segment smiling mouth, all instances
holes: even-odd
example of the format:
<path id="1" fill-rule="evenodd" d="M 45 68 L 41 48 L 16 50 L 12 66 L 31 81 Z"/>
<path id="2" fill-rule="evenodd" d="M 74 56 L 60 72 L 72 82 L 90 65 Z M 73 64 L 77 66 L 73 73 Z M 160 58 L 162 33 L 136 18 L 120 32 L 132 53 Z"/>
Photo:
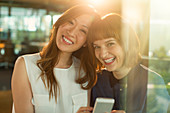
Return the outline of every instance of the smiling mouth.
<path id="1" fill-rule="evenodd" d="M 108 65 L 109 65 L 115 61 L 116 57 L 112 58 L 110 58 L 106 60 L 104 60 L 105 64 Z"/>
<path id="2" fill-rule="evenodd" d="M 75 44 L 74 43 L 63 35 L 62 34 L 62 38 L 65 43 L 69 45 Z"/>

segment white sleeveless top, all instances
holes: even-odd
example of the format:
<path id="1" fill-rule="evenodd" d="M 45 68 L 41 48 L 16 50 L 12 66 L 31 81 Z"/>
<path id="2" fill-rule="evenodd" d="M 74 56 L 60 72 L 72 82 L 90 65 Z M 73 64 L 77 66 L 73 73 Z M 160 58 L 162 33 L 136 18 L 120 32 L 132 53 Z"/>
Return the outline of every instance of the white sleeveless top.
<path id="1" fill-rule="evenodd" d="M 53 97 L 49 102 L 49 94 L 48 89 L 46 89 L 41 79 L 39 76 L 41 72 L 39 68 L 37 67 L 36 63 L 40 58 L 40 54 L 38 53 L 34 54 L 26 55 L 21 56 L 24 58 L 26 66 L 26 68 L 29 80 L 31 85 L 33 95 L 32 102 L 33 106 L 34 104 L 35 113 L 76 113 L 80 106 L 87 106 L 87 94 L 88 96 L 87 90 L 85 90 L 81 89 L 80 85 L 76 83 L 75 82 L 76 77 L 78 76 L 79 72 L 80 61 L 76 58 L 74 57 L 72 58 L 73 62 L 71 66 L 69 68 L 65 69 L 58 68 L 54 68 L 54 73 L 57 80 L 59 84 L 60 90 L 60 95 L 57 96 L 57 104 L 55 101 L 55 97 Z M 83 70 L 82 69 L 81 74 L 83 76 L 85 74 Z"/>

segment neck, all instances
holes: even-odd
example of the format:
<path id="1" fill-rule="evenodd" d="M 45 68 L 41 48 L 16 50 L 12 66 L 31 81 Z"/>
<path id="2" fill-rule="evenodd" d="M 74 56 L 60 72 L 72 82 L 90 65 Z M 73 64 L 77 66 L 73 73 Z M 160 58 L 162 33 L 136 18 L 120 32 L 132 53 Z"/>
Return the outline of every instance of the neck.
<path id="1" fill-rule="evenodd" d="M 131 69 L 131 68 L 124 67 L 124 68 L 119 69 L 121 70 L 116 71 L 112 71 L 113 74 L 116 79 L 121 79 L 126 76 L 127 76 L 129 72 Z"/>
<path id="2" fill-rule="evenodd" d="M 59 60 L 55 67 L 58 68 L 69 68 L 71 66 L 72 62 L 72 54 L 60 53 Z"/>

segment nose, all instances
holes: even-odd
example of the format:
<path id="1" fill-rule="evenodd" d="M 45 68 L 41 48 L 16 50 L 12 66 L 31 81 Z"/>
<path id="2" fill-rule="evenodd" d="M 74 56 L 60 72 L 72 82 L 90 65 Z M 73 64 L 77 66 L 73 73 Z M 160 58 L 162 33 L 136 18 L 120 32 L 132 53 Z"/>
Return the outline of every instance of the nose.
<path id="1" fill-rule="evenodd" d="M 108 51 L 106 47 L 102 47 L 104 48 L 101 48 L 100 52 L 100 56 L 103 60 L 104 57 L 105 59 L 108 54 Z"/>
<path id="2" fill-rule="evenodd" d="M 75 26 L 71 26 L 68 30 L 69 35 L 71 36 L 75 36 L 77 32 L 77 27 Z"/>

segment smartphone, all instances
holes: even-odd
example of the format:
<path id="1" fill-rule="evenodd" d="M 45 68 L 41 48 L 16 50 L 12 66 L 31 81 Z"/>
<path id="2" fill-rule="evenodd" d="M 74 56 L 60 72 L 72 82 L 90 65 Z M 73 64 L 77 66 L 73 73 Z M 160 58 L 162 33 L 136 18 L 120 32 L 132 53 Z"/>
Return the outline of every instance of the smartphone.
<path id="1" fill-rule="evenodd" d="M 94 109 L 93 108 L 93 113 L 106 113 L 106 112 L 110 113 L 114 104 L 115 100 L 111 98 L 97 98 L 95 102 Z"/>

